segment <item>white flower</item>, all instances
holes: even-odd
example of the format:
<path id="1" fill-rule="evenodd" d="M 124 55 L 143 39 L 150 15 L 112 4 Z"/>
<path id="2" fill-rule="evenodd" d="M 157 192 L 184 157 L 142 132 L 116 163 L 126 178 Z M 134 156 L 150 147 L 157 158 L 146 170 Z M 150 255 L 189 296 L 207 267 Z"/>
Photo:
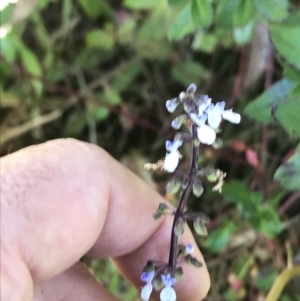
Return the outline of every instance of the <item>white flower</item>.
<path id="1" fill-rule="evenodd" d="M 226 110 L 222 112 L 222 118 L 231 122 L 231 123 L 235 123 L 236 124 L 240 123 L 241 119 L 241 115 L 237 113 L 232 112 L 232 109 L 228 110 Z"/>
<path id="2" fill-rule="evenodd" d="M 165 286 L 162 290 L 160 294 L 160 300 L 163 301 L 176 301 L 176 293 L 173 287 L 171 286 L 174 286 L 176 282 L 176 279 L 170 276 L 170 274 L 166 274 L 168 275 L 161 275 L 161 277 L 163 281 Z"/>
<path id="3" fill-rule="evenodd" d="M 180 153 L 176 150 L 176 151 L 168 153 L 167 153 L 165 158 L 163 167 L 164 169 L 165 170 L 170 173 L 174 172 L 179 162 L 179 158 L 181 157 Z"/>
<path id="4" fill-rule="evenodd" d="M 218 102 L 216 105 L 212 106 L 208 112 L 208 123 L 213 129 L 217 129 L 221 123 L 222 117 L 221 115 L 223 111 L 225 106 L 225 102 Z"/>
<path id="5" fill-rule="evenodd" d="M 198 138 L 200 141 L 200 142 L 208 145 L 212 145 L 214 142 L 216 138 L 216 132 L 212 128 L 207 125 L 203 124 L 205 125 L 200 126 L 197 130 Z"/>
<path id="6" fill-rule="evenodd" d="M 150 297 L 151 293 L 153 289 L 152 281 L 155 275 L 155 271 L 153 270 L 149 272 L 143 272 L 141 276 L 141 281 L 146 282 L 146 285 L 142 288 L 141 295 L 141 299 L 144 301 L 148 301 Z"/>

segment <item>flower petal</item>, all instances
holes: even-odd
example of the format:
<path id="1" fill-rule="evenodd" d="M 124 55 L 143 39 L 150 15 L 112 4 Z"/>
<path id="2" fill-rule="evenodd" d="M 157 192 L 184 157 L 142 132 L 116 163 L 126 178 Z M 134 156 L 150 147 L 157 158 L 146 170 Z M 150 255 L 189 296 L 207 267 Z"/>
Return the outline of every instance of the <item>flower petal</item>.
<path id="1" fill-rule="evenodd" d="M 192 85 L 191 83 L 187 89 L 187 93 L 195 93 L 197 89 L 197 87 L 193 82 Z"/>
<path id="2" fill-rule="evenodd" d="M 174 286 L 176 283 L 176 279 L 172 277 L 171 276 L 170 274 L 164 275 L 162 273 L 161 277 L 163 281 L 165 286 L 167 287 L 170 286 Z"/>
<path id="3" fill-rule="evenodd" d="M 237 113 L 233 112 L 232 113 L 232 109 L 228 110 L 226 110 L 222 112 L 222 115 L 223 119 L 228 120 L 229 122 L 237 124 L 240 123 L 241 119 L 241 115 Z"/>
<path id="4" fill-rule="evenodd" d="M 193 244 L 192 243 L 188 243 L 186 246 L 185 251 L 187 254 L 191 254 L 193 252 L 194 248 Z"/>
<path id="5" fill-rule="evenodd" d="M 163 301 L 176 301 L 176 293 L 173 287 L 168 286 L 168 287 L 163 288 L 160 294 L 160 300 Z"/>
<path id="6" fill-rule="evenodd" d="M 163 167 L 164 169 L 165 170 L 170 173 L 174 172 L 179 162 L 179 157 L 180 155 L 178 151 L 174 151 L 176 152 L 167 153 L 165 158 Z"/>
<path id="7" fill-rule="evenodd" d="M 141 294 L 141 299 L 144 301 L 148 301 L 152 292 L 153 288 L 153 285 L 151 283 L 147 283 L 142 289 Z"/>
<path id="8" fill-rule="evenodd" d="M 190 117 L 198 126 L 202 126 L 206 121 L 207 120 L 207 116 L 206 114 L 198 115 L 194 113 L 192 113 L 191 112 Z"/>
<path id="9" fill-rule="evenodd" d="M 141 280 L 141 281 L 149 283 L 151 283 L 155 275 L 155 271 L 153 270 L 149 272 L 143 272 L 140 278 Z"/>
<path id="10" fill-rule="evenodd" d="M 165 146 L 167 151 L 169 152 L 173 152 L 177 151 L 178 148 L 182 146 L 183 142 L 184 141 L 178 140 L 174 140 L 173 142 L 168 140 L 167 139 Z"/>
<path id="11" fill-rule="evenodd" d="M 220 107 L 216 106 L 208 113 L 208 123 L 213 129 L 217 129 L 219 126 L 222 120 Z"/>
<path id="12" fill-rule="evenodd" d="M 214 130 L 210 127 L 204 124 L 205 125 L 203 125 L 197 129 L 198 137 L 198 138 L 202 144 L 203 143 L 209 145 L 213 144 L 216 138 L 216 134 Z"/>
<path id="13" fill-rule="evenodd" d="M 172 98 L 174 99 L 167 100 L 166 105 L 167 110 L 171 113 L 173 113 L 179 104 L 180 102 L 178 98 Z"/>

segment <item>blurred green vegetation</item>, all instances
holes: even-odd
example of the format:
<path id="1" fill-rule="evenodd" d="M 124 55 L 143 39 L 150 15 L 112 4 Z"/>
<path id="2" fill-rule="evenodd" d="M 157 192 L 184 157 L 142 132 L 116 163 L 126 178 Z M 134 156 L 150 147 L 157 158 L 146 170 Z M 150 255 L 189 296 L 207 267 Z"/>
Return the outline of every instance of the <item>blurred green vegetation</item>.
<path id="1" fill-rule="evenodd" d="M 201 165 L 213 165 L 227 172 L 227 181 L 221 194 L 211 192 L 210 183 L 205 183 L 205 193 L 200 202 L 191 199 L 189 208 L 207 213 L 211 218 L 208 238 L 198 240 L 211 274 L 212 286 L 207 300 L 263 300 L 277 276 L 289 263 L 300 264 L 300 146 L 300 5 L 298 1 L 278 0 L 129 0 L 122 1 L 88 0 L 23 0 L 15 4 L 9 4 L 1 10 L 0 44 L 1 54 L 0 76 L 1 110 L 1 156 L 27 146 L 60 137 L 72 137 L 98 144 L 164 194 L 167 177 L 160 175 L 152 177 L 142 169 L 145 162 L 154 162 L 163 157 L 165 140 L 173 137 L 174 132 L 170 127 L 171 116 L 165 109 L 165 101 L 177 95 L 192 82 L 198 85 L 200 92 L 209 94 L 215 101 L 226 100 L 227 106 L 242 114 L 242 123 L 238 126 L 224 125 L 222 133 L 223 147 L 218 150 L 201 146 Z M 84 260 L 100 281 L 121 300 L 139 300 L 139 294 L 117 271 L 110 261 L 85 258 Z M 294 279 L 287 287 L 279 301 L 300 301 L 299 279 Z M 180 164 L 183 169 L 189 165 L 189 147 L 183 149 L 184 158 Z"/>

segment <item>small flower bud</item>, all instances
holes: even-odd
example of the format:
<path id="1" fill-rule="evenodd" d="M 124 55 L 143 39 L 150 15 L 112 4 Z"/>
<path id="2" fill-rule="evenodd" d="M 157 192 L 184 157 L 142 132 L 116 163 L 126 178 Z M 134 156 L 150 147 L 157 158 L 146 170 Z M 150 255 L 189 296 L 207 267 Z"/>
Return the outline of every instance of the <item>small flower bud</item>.
<path id="1" fill-rule="evenodd" d="M 181 92 L 179 95 L 179 99 L 182 101 L 185 99 L 186 95 L 186 93 L 185 92 Z"/>
<path id="2" fill-rule="evenodd" d="M 143 270 L 143 272 L 148 273 L 154 270 L 155 268 L 153 261 L 149 260 L 148 260 L 146 265 Z"/>
<path id="3" fill-rule="evenodd" d="M 182 188 L 182 189 L 186 189 L 186 188 L 188 184 L 189 178 L 187 177 L 185 177 L 182 182 L 182 186 L 181 184 Z"/>
<path id="4" fill-rule="evenodd" d="M 210 182 L 216 182 L 219 176 L 218 174 L 218 170 L 212 170 L 211 172 L 207 174 L 207 180 Z"/>
<path id="5" fill-rule="evenodd" d="M 196 267 L 201 267 L 204 265 L 194 257 L 189 254 L 184 257 L 184 261 L 185 261 L 187 265 L 192 265 Z"/>
<path id="6" fill-rule="evenodd" d="M 187 89 L 187 93 L 195 93 L 197 89 L 197 87 L 193 82 L 192 85 L 191 83 Z"/>
<path id="7" fill-rule="evenodd" d="M 207 229 L 205 225 L 205 222 L 202 221 L 200 217 L 197 217 L 194 222 L 193 224 L 195 232 L 199 235 L 202 236 L 207 236 L 208 232 L 207 233 Z"/>
<path id="8" fill-rule="evenodd" d="M 196 197 L 200 197 L 202 194 L 204 190 L 203 186 L 199 179 L 197 178 L 196 177 L 193 181 L 193 193 Z"/>
<path id="9" fill-rule="evenodd" d="M 174 277 L 177 281 L 182 279 L 183 277 L 183 273 L 184 275 L 182 267 L 178 267 L 176 269 L 175 268 Z"/>
<path id="10" fill-rule="evenodd" d="M 198 139 L 194 139 L 193 141 L 193 145 L 196 147 L 199 147 L 200 145 L 200 141 Z"/>
<path id="11" fill-rule="evenodd" d="M 157 211 L 158 212 L 162 214 L 164 214 L 168 212 L 169 210 L 169 208 L 167 204 L 165 203 L 160 203 L 158 208 Z"/>
<path id="12" fill-rule="evenodd" d="M 213 142 L 212 146 L 214 149 L 218 149 L 222 148 L 223 142 L 220 138 L 218 138 Z"/>
<path id="13" fill-rule="evenodd" d="M 185 224 L 185 220 L 184 219 L 180 217 L 176 222 L 174 229 L 174 233 L 178 236 L 182 235 L 184 231 Z"/>
<path id="14" fill-rule="evenodd" d="M 153 218 L 156 220 L 157 220 L 163 215 L 159 212 L 156 212 L 152 214 Z"/>
<path id="15" fill-rule="evenodd" d="M 169 194 L 173 194 L 173 195 L 177 193 L 179 190 L 181 186 L 181 179 L 177 176 L 173 177 L 167 184 L 166 188 L 166 192 Z"/>
<path id="16" fill-rule="evenodd" d="M 179 244 L 177 248 L 177 257 L 178 257 L 185 254 L 185 252 L 186 246 L 182 244 Z"/>
<path id="17" fill-rule="evenodd" d="M 161 277 L 161 273 L 158 273 L 154 279 L 152 283 L 154 288 L 156 289 L 154 290 L 158 290 L 157 291 L 162 289 L 164 285 L 163 281 Z"/>

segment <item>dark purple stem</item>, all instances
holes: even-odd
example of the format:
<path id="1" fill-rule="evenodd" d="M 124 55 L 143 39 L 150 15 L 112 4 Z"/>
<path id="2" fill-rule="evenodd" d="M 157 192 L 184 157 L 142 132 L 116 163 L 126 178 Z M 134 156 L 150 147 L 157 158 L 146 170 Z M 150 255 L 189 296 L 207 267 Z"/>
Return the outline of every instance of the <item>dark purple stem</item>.
<path id="1" fill-rule="evenodd" d="M 192 141 L 192 158 L 189 171 L 187 175 L 188 179 L 187 185 L 185 189 L 181 193 L 179 204 L 176 210 L 172 227 L 170 247 L 169 261 L 168 265 L 172 270 L 176 267 L 177 255 L 177 251 L 178 237 L 175 233 L 174 229 L 178 219 L 183 216 L 184 210 L 191 191 L 193 184 L 193 180 L 197 173 L 198 169 L 198 165 L 199 147 L 196 147 Z M 197 125 L 193 124 L 192 127 L 192 140 L 197 139 Z"/>

